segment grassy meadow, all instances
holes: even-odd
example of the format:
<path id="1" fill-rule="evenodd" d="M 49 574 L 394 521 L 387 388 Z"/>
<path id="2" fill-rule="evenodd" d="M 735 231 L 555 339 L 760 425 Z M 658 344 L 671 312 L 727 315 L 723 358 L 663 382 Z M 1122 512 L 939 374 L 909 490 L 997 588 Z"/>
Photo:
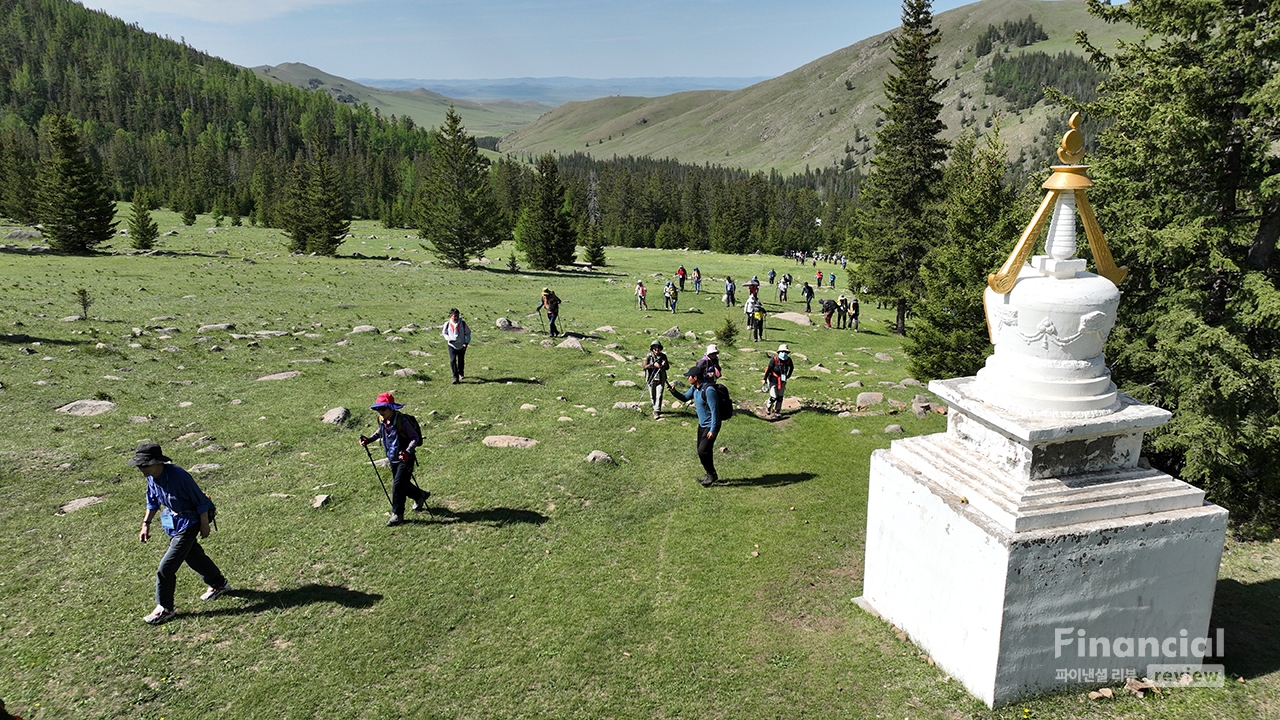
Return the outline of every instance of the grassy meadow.
<path id="1" fill-rule="evenodd" d="M 722 349 L 726 382 L 739 403 L 758 406 L 766 351 L 785 341 L 798 356 L 789 391 L 805 408 L 771 424 L 742 411 L 726 424 L 717 444 L 721 487 L 699 487 L 692 410 L 671 410 L 661 422 L 614 403 L 645 400 L 638 364 L 653 337 L 676 325 L 698 339 L 663 339 L 676 372 L 694 363 L 725 318 L 720 279 L 788 271 L 810 280 L 814 271 L 777 258 L 610 248 L 608 268 L 555 273 L 507 272 L 508 245 L 489 253 L 494 262 L 466 271 L 445 270 L 406 233 L 359 221 L 337 259 L 288 256 L 278 230 L 182 225 L 162 210 L 160 252 L 142 257 L 122 239 L 92 258 L 28 252 L 29 239 L 0 255 L 0 384 L 0 694 L 15 713 L 32 718 L 1254 718 L 1280 715 L 1280 544 L 1231 543 L 1225 558 L 1214 623 L 1227 626 L 1229 687 L 1092 701 L 1078 690 L 989 711 L 912 645 L 850 602 L 861 590 L 869 454 L 894 439 L 884 428 L 897 423 L 908 434 L 941 432 L 946 418 L 908 412 L 842 415 L 862 388 L 908 404 L 923 389 L 899 385 L 908 373 L 886 310 L 864 301 L 860 334 L 770 320 L 766 342 Z M 186 568 L 179 573 L 176 620 L 156 628 L 145 624 L 165 537 L 138 544 L 145 481 L 127 462 L 138 442 L 150 439 L 183 467 L 216 463 L 195 477 L 218 502 L 220 528 L 204 545 L 237 590 L 205 604 L 199 579 Z M 430 510 L 387 529 L 385 498 L 356 437 L 373 429 L 372 400 L 390 390 L 424 425 L 418 482 L 431 492 Z M 563 329 L 583 334 L 583 351 L 543 346 L 534 307 L 545 284 L 561 295 Z M 465 383 L 453 386 L 439 326 L 456 305 L 474 330 Z M 661 284 L 681 264 L 702 269 L 707 293 L 683 293 L 676 316 L 662 311 Z M 90 418 L 54 411 L 79 399 L 111 399 L 116 409 Z M 537 439 L 531 450 L 488 448 L 480 440 L 494 433 Z M 337 405 L 353 410 L 345 426 L 323 424 L 320 416 Z M 635 280 L 650 286 L 650 312 L 634 307 Z M 94 298 L 86 320 L 75 320 L 79 287 Z M 515 319 L 534 333 L 499 332 L 497 317 Z M 610 453 L 617 465 L 584 463 L 592 449 Z M 61 514 L 63 504 L 90 496 L 102 502 Z M 234 331 L 196 332 L 211 323 L 234 323 Z M 302 374 L 282 381 L 257 378 L 293 369 Z M 320 493 L 333 496 L 327 507 L 310 507 Z M 380 333 L 348 334 L 365 323 Z"/>

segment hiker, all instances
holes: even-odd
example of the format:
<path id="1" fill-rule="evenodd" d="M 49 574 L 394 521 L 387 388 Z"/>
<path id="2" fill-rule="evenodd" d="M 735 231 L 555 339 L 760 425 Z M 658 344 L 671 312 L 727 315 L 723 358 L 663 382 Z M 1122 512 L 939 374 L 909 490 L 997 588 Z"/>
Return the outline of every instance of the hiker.
<path id="1" fill-rule="evenodd" d="M 836 315 L 837 319 L 837 329 L 844 329 L 847 323 L 848 305 L 848 298 L 842 293 L 837 299 Z"/>
<path id="2" fill-rule="evenodd" d="M 759 284 L 758 277 L 754 275 L 746 284 L 750 296 L 755 296 L 758 294 Z"/>
<path id="3" fill-rule="evenodd" d="M 550 333 L 550 337 L 557 337 L 559 333 L 555 323 L 558 316 L 558 310 L 561 300 L 557 297 L 555 293 L 545 286 L 542 290 L 540 304 L 535 311 L 540 312 L 544 309 L 546 310 Z"/>
<path id="4" fill-rule="evenodd" d="M 670 281 L 666 281 L 664 287 L 664 310 L 670 310 L 671 302 L 672 283 Z"/>
<path id="5" fill-rule="evenodd" d="M 692 277 L 695 294 L 700 294 L 702 277 L 698 266 L 693 269 Z"/>
<path id="6" fill-rule="evenodd" d="M 722 378 L 722 371 L 720 367 L 717 344 L 708 344 L 705 355 L 697 362 L 697 367 L 713 381 Z"/>
<path id="7" fill-rule="evenodd" d="M 769 284 L 774 284 L 774 279 L 775 281 L 776 274 L 775 270 L 771 268 L 768 274 L 768 280 Z"/>
<path id="8" fill-rule="evenodd" d="M 403 405 L 396 403 L 392 393 L 387 392 L 379 395 L 371 408 L 380 415 L 379 428 L 369 437 L 361 435 L 359 439 L 360 444 L 365 447 L 374 440 L 381 440 L 389 464 L 393 480 L 390 517 L 386 525 L 392 527 L 402 524 L 406 498 L 413 497 L 412 511 L 419 512 L 425 510 L 430 493 L 413 483 L 413 475 L 416 462 L 416 450 L 422 443 L 421 431 L 412 417 L 399 412 Z"/>
<path id="9" fill-rule="evenodd" d="M 638 310 L 647 310 L 647 288 L 644 286 L 643 281 L 638 281 L 636 286 L 635 293 L 638 303 Z"/>
<path id="10" fill-rule="evenodd" d="M 680 290 L 676 288 L 676 286 L 672 285 L 669 290 L 670 291 L 669 304 L 671 313 L 675 314 L 677 311 L 677 303 Z"/>
<path id="11" fill-rule="evenodd" d="M 776 416 L 781 414 L 783 398 L 787 381 L 794 374 L 794 366 L 789 353 L 789 347 L 785 344 L 781 344 L 778 348 L 777 354 L 771 359 L 766 369 L 764 377 L 764 385 L 769 396 L 766 413 Z"/>
<path id="12" fill-rule="evenodd" d="M 760 301 L 758 297 L 752 296 L 748 301 L 747 305 L 751 308 L 748 315 L 749 321 L 749 327 L 752 332 L 752 341 L 756 342 L 764 340 L 764 329 L 766 313 L 763 302 Z"/>
<path id="13" fill-rule="evenodd" d="M 835 289 L 836 279 L 836 274 L 833 270 L 829 275 L 828 279 L 829 281 L 829 287 Z"/>
<path id="14" fill-rule="evenodd" d="M 715 439 L 720 429 L 721 419 L 718 410 L 719 397 L 712 378 L 704 375 L 701 367 L 696 366 L 686 371 L 685 375 L 690 384 L 690 388 L 682 393 L 670 387 L 672 393 L 686 402 L 693 402 L 698 417 L 697 436 L 697 454 L 706 474 L 697 481 L 704 487 L 710 486 L 719 479 L 714 467 L 714 447 Z"/>
<path id="15" fill-rule="evenodd" d="M 837 302 L 828 298 L 822 301 L 821 305 L 826 329 L 831 329 L 831 319 L 837 308 Z"/>
<path id="16" fill-rule="evenodd" d="M 200 598 L 208 602 L 230 591 L 231 587 L 222 572 L 199 544 L 199 540 L 210 535 L 210 514 L 214 504 L 201 490 L 190 474 L 163 455 L 160 444 L 144 443 L 136 448 L 134 458 L 127 463 L 138 468 L 146 479 L 146 508 L 139 535 L 140 542 L 146 543 L 150 536 L 150 525 L 157 512 L 161 512 L 161 524 L 170 539 L 170 544 L 157 569 L 155 594 L 156 608 L 142 620 L 148 624 L 159 625 L 173 618 L 176 614 L 174 600 L 177 572 L 184 562 L 199 575 L 207 588 Z"/>
<path id="17" fill-rule="evenodd" d="M 805 303 L 806 307 L 805 312 L 807 314 L 811 312 L 811 305 L 814 295 L 814 290 L 806 280 L 802 285 L 801 291 L 802 299 Z"/>
<path id="18" fill-rule="evenodd" d="M 676 272 L 676 276 L 678 280 L 679 291 L 684 291 L 685 287 L 685 281 L 687 274 L 687 272 L 681 263 Z"/>
<path id="19" fill-rule="evenodd" d="M 744 326 L 749 330 L 752 328 L 752 313 L 755 305 L 758 301 L 758 298 L 754 295 L 749 293 L 747 298 L 743 305 Z"/>
<path id="20" fill-rule="evenodd" d="M 784 274 L 780 280 L 777 287 L 779 296 L 779 302 L 785 302 L 787 299 L 787 292 L 790 287 L 790 280 L 789 275 Z"/>
<path id="21" fill-rule="evenodd" d="M 647 386 L 652 407 L 653 419 L 657 420 L 661 419 L 662 396 L 664 388 L 668 385 L 667 373 L 670 367 L 668 359 L 663 350 L 663 344 L 656 339 L 651 342 L 649 353 L 642 362 L 642 368 L 645 373 Z"/>
<path id="22" fill-rule="evenodd" d="M 860 313 L 858 297 L 855 295 L 851 300 L 849 310 L 849 325 L 856 333 L 859 329 L 859 313 Z"/>
<path id="23" fill-rule="evenodd" d="M 816 280 L 816 286 L 821 289 L 823 282 L 823 274 L 821 270 L 817 270 L 815 274 Z"/>
<path id="24" fill-rule="evenodd" d="M 453 379 L 452 384 L 459 384 L 465 375 L 465 355 L 471 339 L 471 332 L 466 322 L 460 318 L 460 314 L 457 308 L 450 308 L 448 320 L 442 327 L 441 333 L 447 343 Z"/>
<path id="25" fill-rule="evenodd" d="M 736 286 L 730 276 L 726 276 L 725 285 L 725 296 L 724 296 L 726 307 L 734 306 L 737 304 L 735 296 Z"/>

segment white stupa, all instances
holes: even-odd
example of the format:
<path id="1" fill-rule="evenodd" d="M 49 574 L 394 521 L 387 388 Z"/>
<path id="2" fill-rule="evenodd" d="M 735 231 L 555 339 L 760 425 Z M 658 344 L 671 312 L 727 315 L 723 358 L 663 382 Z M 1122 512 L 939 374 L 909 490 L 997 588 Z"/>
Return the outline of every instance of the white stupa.
<path id="1" fill-rule="evenodd" d="M 1029 695 L 1147 675 L 1152 663 L 1200 665 L 1205 648 L 1185 639 L 1205 639 L 1226 527 L 1226 511 L 1204 501 L 1204 492 L 1150 466 L 1140 457 L 1144 432 L 1168 422 L 1172 414 L 1119 393 L 1104 362 L 1103 347 L 1115 320 L 1126 270 L 1116 267 L 1085 194 L 1089 187 L 1077 114 L 1063 142 L 1044 200 L 1003 268 L 989 278 L 985 298 L 990 335 L 996 349 L 976 376 L 931 382 L 929 389 L 951 405 L 946 433 L 900 440 L 872 455 L 864 583 L 860 605 L 900 627 L 944 669 L 991 706 Z M 1082 219 L 1098 274 L 1087 272 L 1084 260 L 1076 258 L 1076 213 Z M 1175 652 L 1152 657 L 1140 639 L 1169 640 Z M 1042 227 L 1052 215 L 1045 254 L 1031 257 Z"/>

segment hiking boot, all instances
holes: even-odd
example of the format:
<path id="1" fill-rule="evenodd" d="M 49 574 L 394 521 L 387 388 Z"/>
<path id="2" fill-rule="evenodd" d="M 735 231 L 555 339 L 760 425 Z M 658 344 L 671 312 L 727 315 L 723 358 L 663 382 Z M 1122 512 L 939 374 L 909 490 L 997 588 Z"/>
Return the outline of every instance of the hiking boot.
<path id="1" fill-rule="evenodd" d="M 709 487 L 715 480 L 708 475 L 704 475 L 704 476 L 698 479 L 699 484 L 705 487 Z"/>
<path id="2" fill-rule="evenodd" d="M 162 605 L 157 605 L 153 611 L 142 619 L 145 622 L 151 625 L 160 625 L 172 619 L 176 614 L 174 611 L 166 609 Z"/>
<path id="3" fill-rule="evenodd" d="M 412 511 L 419 512 L 426 510 L 426 502 L 430 495 L 430 491 L 423 490 L 423 496 L 419 499 L 414 501 L 412 507 Z"/>
<path id="4" fill-rule="evenodd" d="M 210 586 L 200 597 L 201 600 L 207 601 L 212 600 L 228 592 L 232 589 L 229 583 L 225 583 L 219 587 Z"/>
<path id="5" fill-rule="evenodd" d="M 400 515 L 393 513 L 390 517 L 386 524 L 388 527 L 392 527 L 400 525 L 403 521 Z"/>

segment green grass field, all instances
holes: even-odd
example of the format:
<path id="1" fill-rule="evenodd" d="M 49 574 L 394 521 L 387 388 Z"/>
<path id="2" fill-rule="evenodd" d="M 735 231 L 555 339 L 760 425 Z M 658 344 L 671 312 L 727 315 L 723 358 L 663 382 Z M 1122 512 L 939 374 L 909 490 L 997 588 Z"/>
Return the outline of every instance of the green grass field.
<path id="1" fill-rule="evenodd" d="M 770 321 L 767 343 L 725 348 L 721 360 L 736 401 L 757 405 L 766 351 L 785 341 L 801 356 L 789 390 L 806 408 L 775 424 L 740 412 L 721 432 L 717 462 L 725 486 L 700 488 L 691 410 L 674 410 L 661 422 L 613 403 L 643 400 L 641 389 L 613 385 L 639 374 L 638 359 L 619 363 L 600 350 L 640 358 L 654 335 L 675 325 L 699 339 L 664 340 L 675 369 L 692 365 L 725 317 L 718 278 L 789 271 L 812 278 L 782 259 L 609 248 L 609 268 L 548 274 L 505 271 L 506 246 L 491 253 L 494 263 L 467 271 L 444 270 L 406 234 L 359 222 L 337 259 L 289 256 L 277 230 L 180 226 L 173 214 L 157 212 L 163 230 L 182 228 L 149 257 L 116 247 L 90 259 L 8 250 L 0 253 L 0 320 L 5 327 L 0 380 L 0 691 L 12 711 L 31 718 L 1255 718 L 1280 716 L 1280 545 L 1231 543 L 1224 562 L 1215 621 L 1228 627 L 1228 686 L 1092 702 L 1078 690 L 989 711 L 889 627 L 859 610 L 869 453 L 893 440 L 884 427 L 899 423 L 908 434 L 940 432 L 946 418 L 905 413 L 839 417 L 858 392 L 853 380 L 905 403 L 922 389 L 897 385 L 908 375 L 886 312 L 865 301 L 861 334 Z M 176 620 L 157 628 L 144 625 L 164 538 L 138 544 L 145 481 L 126 462 L 144 439 L 160 442 L 178 465 L 219 464 L 195 477 L 219 503 L 219 530 L 204 544 L 237 589 L 233 595 L 202 604 L 198 577 L 180 572 Z M 389 389 L 422 421 L 426 441 L 418 476 L 433 510 L 387 529 L 385 499 L 357 437 L 373 428 L 372 400 Z M 542 347 L 540 333 L 500 333 L 493 321 L 505 316 L 538 330 L 532 311 L 544 284 L 561 294 L 565 328 L 586 335 L 583 351 Z M 452 386 L 439 326 L 450 306 L 459 307 L 474 331 L 465 384 Z M 682 295 L 678 316 L 662 312 L 658 271 L 671 278 L 678 263 L 702 269 L 711 293 Z M 96 398 L 118 404 L 103 416 L 77 417 L 54 412 L 69 401 Z M 489 434 L 521 434 L 540 443 L 529 450 L 487 448 L 480 440 Z M 650 313 L 635 310 L 631 291 L 638 277 L 652 287 Z M 94 297 L 88 320 L 74 320 L 78 287 Z M 353 409 L 342 428 L 319 422 L 336 405 Z M 103 502 L 62 515 L 62 504 L 88 496 Z M 617 459 L 615 467 L 583 462 L 597 448 Z M 234 331 L 197 333 L 207 323 L 235 323 Z M 290 369 L 303 374 L 283 381 L 256 378 Z M 392 334 L 347 334 L 362 323 Z M 334 498 L 323 510 L 310 507 L 320 492 Z"/>

